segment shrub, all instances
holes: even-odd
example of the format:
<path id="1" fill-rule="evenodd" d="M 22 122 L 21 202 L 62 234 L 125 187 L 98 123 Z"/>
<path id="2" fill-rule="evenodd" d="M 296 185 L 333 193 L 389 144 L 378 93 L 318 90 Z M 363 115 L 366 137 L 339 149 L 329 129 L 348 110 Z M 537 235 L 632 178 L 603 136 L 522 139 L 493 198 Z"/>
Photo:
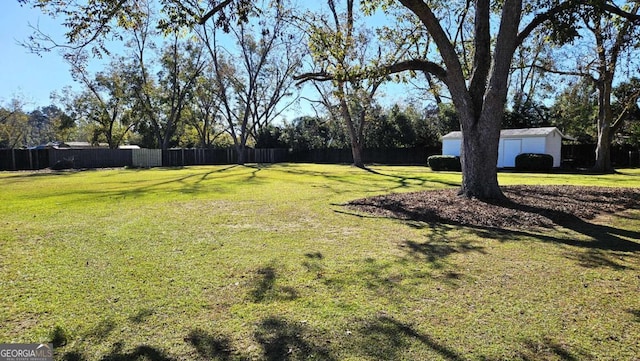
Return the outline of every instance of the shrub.
<path id="1" fill-rule="evenodd" d="M 461 171 L 461 165 L 459 156 L 445 155 L 432 155 L 427 158 L 427 163 L 430 168 L 434 171 Z"/>
<path id="2" fill-rule="evenodd" d="M 547 154 L 527 153 L 523 153 L 516 156 L 515 163 L 516 169 L 522 171 L 545 172 L 551 171 L 553 164 L 553 156 Z"/>

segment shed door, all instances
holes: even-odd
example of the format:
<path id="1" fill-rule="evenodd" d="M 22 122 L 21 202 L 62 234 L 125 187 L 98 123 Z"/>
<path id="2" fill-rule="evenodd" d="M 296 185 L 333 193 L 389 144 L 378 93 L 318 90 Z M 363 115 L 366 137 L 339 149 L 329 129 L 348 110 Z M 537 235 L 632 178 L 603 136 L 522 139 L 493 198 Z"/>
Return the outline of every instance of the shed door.
<path id="1" fill-rule="evenodd" d="M 504 139 L 503 158 L 503 162 L 502 167 L 515 167 L 515 157 L 521 153 L 522 145 L 522 139 Z"/>

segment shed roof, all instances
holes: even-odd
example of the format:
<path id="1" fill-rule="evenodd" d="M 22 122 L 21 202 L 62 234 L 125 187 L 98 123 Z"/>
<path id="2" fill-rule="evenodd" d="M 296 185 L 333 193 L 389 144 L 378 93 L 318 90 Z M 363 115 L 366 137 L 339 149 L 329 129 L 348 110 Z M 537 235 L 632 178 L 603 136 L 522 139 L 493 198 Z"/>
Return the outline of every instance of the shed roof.
<path id="1" fill-rule="evenodd" d="M 573 138 L 564 135 L 555 127 L 542 127 L 540 128 L 531 128 L 511 129 L 507 129 L 501 130 L 500 135 L 501 138 L 507 138 L 530 137 L 545 137 L 551 133 L 556 132 L 564 139 L 573 140 Z M 447 134 L 442 137 L 442 139 L 462 139 L 462 131 L 455 131 Z"/>

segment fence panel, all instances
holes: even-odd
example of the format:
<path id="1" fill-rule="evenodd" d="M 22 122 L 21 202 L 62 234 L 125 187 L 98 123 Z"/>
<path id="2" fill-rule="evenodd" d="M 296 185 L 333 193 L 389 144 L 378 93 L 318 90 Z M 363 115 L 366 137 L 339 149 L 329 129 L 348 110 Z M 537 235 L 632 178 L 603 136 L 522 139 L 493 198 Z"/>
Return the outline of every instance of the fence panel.
<path id="1" fill-rule="evenodd" d="M 280 163 L 288 161 L 289 157 L 288 150 L 283 148 L 258 148 L 256 149 L 247 149 L 247 158 L 249 163 Z"/>
<path id="2" fill-rule="evenodd" d="M 374 163 L 390 165 L 425 165 L 427 157 L 430 155 L 442 153 L 440 148 L 411 147 L 413 148 L 370 148 L 363 151 L 363 159 L 365 163 Z"/>
<path id="3" fill-rule="evenodd" d="M 134 167 L 147 168 L 158 167 L 162 166 L 162 151 L 159 149 L 132 149 L 132 164 Z"/>
<path id="4" fill-rule="evenodd" d="M 233 164 L 233 154 L 234 154 L 232 149 L 206 149 L 204 152 L 204 160 L 203 164 L 216 165 Z"/>
<path id="5" fill-rule="evenodd" d="M 368 148 L 363 150 L 363 161 L 366 163 L 373 163 L 391 165 L 422 165 L 426 164 L 426 158 L 430 155 L 442 153 L 440 148 L 432 148 L 416 147 L 414 148 L 392 148 L 388 149 L 374 148 Z M 351 149 L 316 149 L 312 150 L 297 151 L 290 154 L 288 161 L 297 162 L 303 162 L 325 164 L 348 164 L 353 162 Z"/>
<path id="6" fill-rule="evenodd" d="M 0 170 L 16 170 L 15 157 L 14 152 L 16 151 L 13 149 L 0 149 Z"/>
<path id="7" fill-rule="evenodd" d="M 132 166 L 132 149 L 51 149 L 49 155 L 49 166 L 54 168 L 57 164 L 68 165 L 74 168 L 104 168 L 117 167 Z"/>
<path id="8" fill-rule="evenodd" d="M 327 164 L 348 164 L 353 162 L 352 154 L 350 149 L 315 149 L 311 150 L 293 152 L 291 159 L 292 161 L 308 163 Z"/>
<path id="9" fill-rule="evenodd" d="M 48 153 L 47 149 L 0 149 L 0 170 L 36 170 L 46 168 L 49 166 Z"/>

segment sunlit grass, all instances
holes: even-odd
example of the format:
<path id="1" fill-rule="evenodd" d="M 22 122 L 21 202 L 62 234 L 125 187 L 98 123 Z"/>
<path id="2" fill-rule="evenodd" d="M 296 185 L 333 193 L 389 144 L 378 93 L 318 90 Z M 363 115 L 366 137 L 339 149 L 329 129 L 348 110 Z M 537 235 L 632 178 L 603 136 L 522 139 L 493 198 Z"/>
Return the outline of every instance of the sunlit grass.
<path id="1" fill-rule="evenodd" d="M 353 214 L 340 205 L 348 200 L 378 194 L 436 189 L 460 185 L 460 172 L 433 173 L 424 167 L 374 167 L 369 171 L 347 166 L 296 164 L 196 167 L 182 169 L 114 170 L 50 173 L 0 173 L 0 289 L 4 290 L 0 308 L 0 342 L 55 342 L 57 360 L 193 360 L 281 360 L 375 360 L 592 359 L 633 360 L 640 352 L 640 276 L 640 250 L 601 246 L 617 239 L 639 242 L 640 210 L 634 210 L 594 221 L 606 225 L 597 234 L 569 229 L 523 232 L 510 232 L 401 221 Z M 640 170 L 622 170 L 617 175 L 585 175 L 500 173 L 500 184 L 560 184 L 640 187 Z"/>

